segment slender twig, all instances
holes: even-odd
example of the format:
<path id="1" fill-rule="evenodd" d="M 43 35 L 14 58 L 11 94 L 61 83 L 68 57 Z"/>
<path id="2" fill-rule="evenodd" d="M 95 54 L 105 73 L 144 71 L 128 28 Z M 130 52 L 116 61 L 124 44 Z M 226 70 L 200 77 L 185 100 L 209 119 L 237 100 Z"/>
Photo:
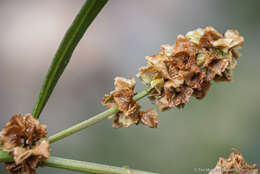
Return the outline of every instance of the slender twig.
<path id="1" fill-rule="evenodd" d="M 67 159 L 57 157 L 53 157 L 51 156 L 48 160 L 44 161 L 42 161 L 42 165 L 45 166 L 56 168 L 64 169 L 68 170 L 88 173 L 103 174 L 156 174 L 154 173 L 137 170 L 121 167 L 123 168 L 111 166 L 94 163 Z M 12 162 L 13 160 L 12 156 L 7 153 L 9 152 L 1 151 L 0 149 L 0 162 Z"/>
<path id="2" fill-rule="evenodd" d="M 127 168 L 121 167 L 123 168 L 111 166 L 94 163 L 88 162 L 78 161 L 74 160 L 66 159 L 55 157 L 50 157 L 48 160 L 43 162 L 44 167 L 45 166 L 63 169 L 74 171 L 85 172 L 89 173 L 102 174 L 156 174 L 154 173 L 137 170 L 132 169 L 125 167 Z"/>
<path id="3" fill-rule="evenodd" d="M 35 118 L 39 118 L 39 116 L 47 102 L 59 79 L 66 67 L 69 62 L 73 52 L 82 37 L 89 26 L 107 2 L 109 0 L 87 0 L 84 4 L 70 27 L 67 31 L 54 57 L 46 76 L 38 97 L 36 101 L 33 109 L 32 114 Z"/>
<path id="4" fill-rule="evenodd" d="M 83 129 L 92 125 L 93 125 L 98 122 L 119 111 L 117 107 L 112 107 L 114 108 L 111 108 L 90 118 L 89 119 L 79 123 L 71 127 L 59 132 L 54 135 L 53 135 L 48 138 L 50 143 L 54 143 L 55 142 L 71 135 L 82 130 Z"/>
<path id="5" fill-rule="evenodd" d="M 113 107 L 105 111 L 94 116 L 89 119 L 79 123 L 71 127 L 57 133 L 49 137 L 49 142 L 52 143 L 53 143 L 64 138 L 80 131 L 102 120 L 103 120 L 109 116 L 114 114 L 118 112 L 119 111 L 117 107 Z M 136 101 L 146 96 L 150 93 L 153 88 L 152 87 L 148 87 L 148 88 L 139 93 L 134 96 L 134 100 Z"/>
<path id="6" fill-rule="evenodd" d="M 6 162 L 13 161 L 13 160 L 12 156 L 8 154 L 8 152 L 0 150 L 0 162 Z"/>
<path id="7" fill-rule="evenodd" d="M 134 101 L 137 101 L 141 99 L 146 96 L 152 91 L 153 87 L 149 86 L 151 87 L 148 87 L 144 90 L 138 93 L 133 97 Z"/>

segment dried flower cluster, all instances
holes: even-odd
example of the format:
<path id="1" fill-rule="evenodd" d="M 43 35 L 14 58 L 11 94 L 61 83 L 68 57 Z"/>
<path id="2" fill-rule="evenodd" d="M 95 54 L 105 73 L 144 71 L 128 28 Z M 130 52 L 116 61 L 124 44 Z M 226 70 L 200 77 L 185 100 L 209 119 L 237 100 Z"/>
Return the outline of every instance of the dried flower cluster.
<path id="1" fill-rule="evenodd" d="M 140 106 L 135 102 L 133 98 L 135 94 L 134 89 L 135 85 L 135 81 L 133 78 L 129 79 L 124 78 L 120 77 L 116 77 L 115 80 L 114 87 L 115 85 L 115 90 L 111 92 L 110 93 L 109 95 L 105 95 L 101 102 L 106 106 L 110 108 L 116 106 L 118 107 L 119 111 L 119 112 L 114 115 L 113 127 L 117 128 L 122 127 L 128 127 L 133 124 L 139 124 L 140 122 L 146 125 L 151 128 L 156 128 L 158 123 L 157 117 L 157 113 L 153 110 L 148 110 L 144 112 L 140 111 Z"/>
<path id="2" fill-rule="evenodd" d="M 255 164 L 251 165 L 247 164 L 240 152 L 235 149 L 232 150 L 235 151 L 231 153 L 228 159 L 226 159 L 221 157 L 217 163 L 216 167 L 210 172 L 208 173 L 211 174 L 250 174 L 258 174 L 258 166 Z"/>
<path id="3" fill-rule="evenodd" d="M 50 155 L 49 150 L 49 142 L 45 139 L 44 139 L 47 135 L 46 126 L 39 123 L 39 121 L 34 118 L 29 114 L 24 117 L 21 115 L 14 115 L 10 121 L 6 125 L 2 130 L 0 136 L 0 141 L 3 149 L 9 152 L 9 154 L 13 156 L 15 162 L 6 162 L 6 169 L 12 174 L 36 174 L 36 168 L 38 167 L 40 160 L 44 160 L 48 159 Z"/>
<path id="4" fill-rule="evenodd" d="M 191 96 L 201 99 L 206 95 L 210 87 L 211 80 L 218 81 L 232 81 L 232 69 L 234 69 L 239 55 L 238 50 L 243 42 L 243 37 L 235 30 L 228 30 L 223 34 L 218 33 L 213 27 L 208 26 L 208 27 L 188 32 L 186 36 L 180 35 L 177 37 L 176 44 L 172 46 L 170 45 L 162 45 L 160 53 L 155 55 L 146 57 L 147 62 L 147 66 L 140 68 L 137 76 L 148 86 L 155 87 L 150 98 L 152 101 L 157 103 L 159 110 L 163 111 L 175 107 L 181 108 L 188 102 Z"/>

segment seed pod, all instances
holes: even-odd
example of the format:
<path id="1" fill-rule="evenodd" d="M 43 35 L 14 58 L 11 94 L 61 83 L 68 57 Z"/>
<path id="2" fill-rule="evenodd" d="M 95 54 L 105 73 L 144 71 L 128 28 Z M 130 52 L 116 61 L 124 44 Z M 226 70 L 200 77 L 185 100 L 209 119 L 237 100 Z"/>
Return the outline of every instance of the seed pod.
<path id="1" fill-rule="evenodd" d="M 147 66 L 140 68 L 137 77 L 147 86 L 153 86 L 153 82 L 160 80 L 160 88 L 155 87 L 151 94 L 150 98 L 152 102 L 157 104 L 159 110 L 163 111 L 175 107 L 182 108 L 188 102 L 190 97 L 193 96 L 201 100 L 208 92 L 212 80 L 217 81 L 232 81 L 232 71 L 235 67 L 237 63 L 237 59 L 239 56 L 238 49 L 243 45 L 243 37 L 235 30 L 228 30 L 223 34 L 221 34 L 212 27 L 209 26 L 203 29 L 200 28 L 196 30 L 188 32 L 186 36 L 180 35 L 177 38 L 175 45 L 162 45 L 160 53 L 155 55 L 146 57 L 147 62 Z"/>

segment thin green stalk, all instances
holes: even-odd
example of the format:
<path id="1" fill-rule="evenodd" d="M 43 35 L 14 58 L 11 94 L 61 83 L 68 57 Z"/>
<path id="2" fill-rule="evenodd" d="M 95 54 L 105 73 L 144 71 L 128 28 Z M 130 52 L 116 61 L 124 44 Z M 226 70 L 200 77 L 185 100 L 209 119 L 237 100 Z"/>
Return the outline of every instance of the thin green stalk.
<path id="1" fill-rule="evenodd" d="M 103 120 L 109 116 L 114 114 L 114 113 L 118 112 L 118 108 L 116 107 L 112 107 L 114 108 L 111 108 L 90 118 L 89 119 L 79 123 L 73 126 L 55 134 L 56 135 L 53 135 L 48 138 L 50 143 L 54 143 L 55 142 L 71 135 L 84 129 L 85 128 L 95 124 L 96 123 L 102 120 Z"/>
<path id="2" fill-rule="evenodd" d="M 118 167 L 110 166 L 99 164 L 88 162 L 78 161 L 74 160 L 66 159 L 55 157 L 50 157 L 48 160 L 43 162 L 44 167 L 45 166 L 63 169 L 74 171 L 83 172 L 99 174 L 156 174 L 154 173 L 137 170 L 126 168 L 122 168 Z"/>
<path id="3" fill-rule="evenodd" d="M 50 167 L 63 169 L 87 173 L 104 174 L 156 174 L 154 173 L 153 173 L 137 170 L 127 168 L 123 168 L 105 165 L 95 163 L 87 162 L 80 161 L 67 159 L 56 157 L 49 157 L 49 159 L 45 161 L 42 161 L 42 165 L 45 166 Z M 3 151 L 0 150 L 0 162 L 12 162 L 13 160 L 12 156 L 10 156 L 7 152 Z"/>
<path id="4" fill-rule="evenodd" d="M 0 150 L 0 162 L 6 162 L 13 161 L 12 155 L 11 157 L 8 153 L 9 152 L 7 152 Z"/>
<path id="5" fill-rule="evenodd" d="M 39 118 L 39 116 L 47 102 L 59 79 L 66 67 L 69 62 L 73 52 L 79 42 L 83 36 L 86 30 L 107 2 L 109 0 L 87 0 L 84 4 L 70 27 L 67 31 L 54 57 L 46 76 L 38 97 L 36 101 L 33 109 L 32 114 L 35 118 Z"/>
<path id="6" fill-rule="evenodd" d="M 154 87 L 149 86 L 151 87 L 148 87 L 144 90 L 138 93 L 133 97 L 134 101 L 137 101 L 141 99 L 149 94 L 153 88 Z"/>
<path id="7" fill-rule="evenodd" d="M 103 120 L 109 116 L 114 114 L 118 112 L 119 111 L 117 107 L 113 107 L 105 111 L 94 116 L 89 119 L 79 123 L 71 127 L 57 133 L 49 137 L 49 142 L 52 143 L 53 143 L 64 138 L 69 136 L 82 130 L 102 120 Z M 139 93 L 134 96 L 134 100 L 136 101 L 146 96 L 150 93 L 153 88 L 152 87 L 148 87 L 148 88 Z"/>

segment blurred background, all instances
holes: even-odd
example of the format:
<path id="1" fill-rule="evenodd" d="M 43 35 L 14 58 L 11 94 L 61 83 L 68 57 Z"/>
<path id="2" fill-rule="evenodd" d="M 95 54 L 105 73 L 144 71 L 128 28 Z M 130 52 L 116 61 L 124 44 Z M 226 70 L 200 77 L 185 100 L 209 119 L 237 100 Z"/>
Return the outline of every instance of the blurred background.
<path id="1" fill-rule="evenodd" d="M 219 156 L 228 157 L 232 147 L 237 148 L 249 163 L 260 164 L 260 125 L 260 92 L 260 60 L 259 56 L 260 26 L 260 0 L 247 1 L 243 0 L 217 0 L 213 1 L 197 0 L 162 0 L 133 0 L 129 1 L 117 0 L 111 0 L 100 13 L 87 32 L 76 49 L 69 64 L 52 95 L 40 118 L 41 122 L 48 125 L 49 136 L 107 109 L 99 103 L 103 95 L 113 89 L 113 79 L 117 76 L 132 77 L 137 73 L 138 67 L 145 65 L 144 57 L 158 53 L 160 45 L 168 43 L 173 45 L 178 34 L 185 34 L 189 31 L 197 28 L 212 25 L 220 32 L 224 32 L 228 29 L 237 29 L 245 39 L 244 47 L 231 83 L 215 83 L 211 88 L 207 96 L 201 101 L 193 98 L 183 110 L 173 109 L 167 112 L 159 112 L 159 129 L 150 129 L 144 126 L 116 129 L 111 128 L 111 120 L 107 120 L 52 145 L 52 155 L 68 158 L 118 166 L 128 166 L 132 168 L 157 172 L 162 174 L 185 173 L 198 173 L 194 169 L 203 168 L 214 168 Z M 60 41 L 84 1 L 54 0 L 49 1 L 15 0 L 0 0 L 0 109 L 1 113 L 0 124 L 1 129 L 13 114 L 20 113 L 30 113 L 36 99 L 45 75 Z M 62 174 L 71 174 L 75 172 L 49 168 L 40 168 L 37 173 Z M 141 101 L 144 109 L 153 107 L 146 98 Z M 137 80 L 137 91 L 143 90 L 144 86 Z M 0 173 L 7 174 L 0 163 Z"/>

